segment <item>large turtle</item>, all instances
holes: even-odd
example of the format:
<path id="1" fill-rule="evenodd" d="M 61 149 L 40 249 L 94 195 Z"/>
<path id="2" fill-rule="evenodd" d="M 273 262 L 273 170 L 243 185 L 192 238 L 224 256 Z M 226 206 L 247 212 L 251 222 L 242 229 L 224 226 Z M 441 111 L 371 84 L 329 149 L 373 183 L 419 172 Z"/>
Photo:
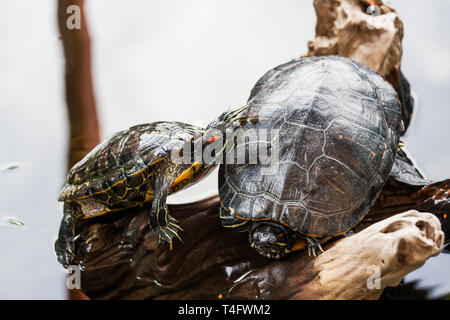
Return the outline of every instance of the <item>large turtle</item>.
<path id="1" fill-rule="evenodd" d="M 296 238 L 305 237 L 310 251 L 315 254 L 315 248 L 322 250 L 319 243 L 325 238 L 341 234 L 358 224 L 372 205 L 388 178 L 399 144 L 399 138 L 404 129 L 400 111 L 400 104 L 395 91 L 382 77 L 365 66 L 347 58 L 335 56 L 326 56 L 296 59 L 270 70 L 257 82 L 251 93 L 246 110 L 242 115 L 250 120 L 242 123 L 242 130 L 277 129 L 278 147 L 274 145 L 277 141 L 263 134 L 255 141 L 259 147 L 267 145 L 278 152 L 277 170 L 275 174 L 261 174 L 265 166 L 259 162 L 252 164 L 221 164 L 219 171 L 219 193 L 221 204 L 220 216 L 223 226 L 240 231 L 249 231 L 249 242 L 258 252 L 267 257 L 280 258 L 292 251 Z M 235 150 L 248 150 L 249 142 L 244 140 Z"/>
<path id="2" fill-rule="evenodd" d="M 58 200 L 65 203 L 65 215 L 62 221 L 56 248 L 58 259 L 66 265 L 73 249 L 73 230 L 77 215 L 82 218 L 91 218 L 122 210 L 151 201 L 152 207 L 149 213 L 149 224 L 160 240 L 167 241 L 172 248 L 172 239 L 178 236 L 179 227 L 175 219 L 168 214 L 166 202 L 167 196 L 191 185 L 210 173 L 216 166 L 216 159 L 224 149 L 223 143 L 217 144 L 219 148 L 213 148 L 212 143 L 223 141 L 221 136 L 210 135 L 210 133 L 220 133 L 238 117 L 243 108 L 225 112 L 210 124 L 217 130 L 212 130 L 211 125 L 206 129 L 179 122 L 157 122 L 134 126 L 126 130 L 118 132 L 97 146 L 70 170 Z M 195 151 L 203 152 L 208 145 L 212 156 L 206 163 L 202 153 L 193 155 Z M 182 151 L 190 149 L 190 154 L 185 159 Z M 192 143 L 189 149 L 183 148 Z M 196 145 L 201 146 L 200 150 Z"/>

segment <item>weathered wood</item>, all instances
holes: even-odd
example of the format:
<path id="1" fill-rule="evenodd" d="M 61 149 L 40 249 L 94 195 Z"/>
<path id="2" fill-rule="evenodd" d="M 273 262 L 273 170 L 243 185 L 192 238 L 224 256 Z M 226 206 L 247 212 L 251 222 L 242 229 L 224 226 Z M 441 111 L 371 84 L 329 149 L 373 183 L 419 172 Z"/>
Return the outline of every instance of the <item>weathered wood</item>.
<path id="1" fill-rule="evenodd" d="M 60 0 L 58 3 L 57 14 L 59 31 L 61 36 L 65 59 L 65 90 L 70 132 L 69 139 L 69 143 L 68 168 L 70 169 L 74 164 L 80 160 L 94 147 L 100 142 L 100 134 L 93 87 L 91 71 L 91 53 L 90 38 L 84 11 L 84 0 Z M 71 4 L 80 7 L 81 29 L 69 29 L 65 23 L 68 18 L 67 9 Z"/>
<path id="2" fill-rule="evenodd" d="M 431 256 L 437 255 L 441 252 L 444 241 L 444 235 L 441 230 L 439 220 L 433 215 L 412 210 L 391 217 L 374 224 L 359 232 L 326 246 L 326 251 L 315 258 L 308 257 L 305 253 L 293 257 L 277 264 L 269 264 L 251 273 L 232 287 L 227 296 L 231 298 L 246 298 L 253 297 L 273 299 L 378 299 L 385 287 L 398 285 L 405 275 L 419 267 Z"/>
<path id="3" fill-rule="evenodd" d="M 100 133 L 95 100 L 91 70 L 91 53 L 90 38 L 86 19 L 84 13 L 84 0 L 59 0 L 57 10 L 57 20 L 63 48 L 65 60 L 65 86 L 66 104 L 68 116 L 69 130 L 69 135 L 67 168 L 69 169 L 76 163 L 82 159 L 86 154 L 100 142 Z M 67 9 L 70 5 L 77 5 L 80 9 L 81 29 L 68 29 L 66 22 L 68 18 Z M 85 298 L 81 291 L 71 290 L 68 298 L 77 300 Z"/>

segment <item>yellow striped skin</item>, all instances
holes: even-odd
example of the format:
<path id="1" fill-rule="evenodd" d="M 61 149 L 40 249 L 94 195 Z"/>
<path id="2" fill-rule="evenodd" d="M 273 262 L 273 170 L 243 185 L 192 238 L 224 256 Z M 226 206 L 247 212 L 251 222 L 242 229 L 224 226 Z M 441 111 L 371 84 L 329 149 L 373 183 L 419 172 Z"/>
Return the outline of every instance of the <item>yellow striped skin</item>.
<path id="1" fill-rule="evenodd" d="M 196 182 L 208 172 L 207 168 L 198 162 L 195 162 L 188 168 L 183 171 L 175 180 L 172 184 L 169 193 L 172 194 L 179 191 Z M 136 202 L 130 201 L 127 206 L 116 208 L 111 208 L 105 207 L 105 209 L 91 214 L 83 216 L 83 219 L 87 219 L 100 216 L 105 214 L 119 211 L 140 205 L 144 203 L 153 201 L 154 197 L 153 191 L 149 188 L 145 194 L 145 198 L 141 201 Z M 107 198 L 102 202 L 106 204 L 110 203 L 112 197 L 107 193 L 112 187 L 116 187 L 119 185 L 125 185 L 125 191 L 119 198 L 125 201 L 127 200 L 127 195 L 129 191 L 136 190 L 136 188 L 128 187 L 126 184 L 126 179 L 123 179 L 108 189 L 101 191 L 90 196 L 83 197 L 74 201 L 80 204 L 80 200 L 92 198 L 96 202 L 101 195 L 106 195 Z M 143 170 L 134 174 L 143 176 Z M 89 212 L 89 210 L 83 212 Z"/>

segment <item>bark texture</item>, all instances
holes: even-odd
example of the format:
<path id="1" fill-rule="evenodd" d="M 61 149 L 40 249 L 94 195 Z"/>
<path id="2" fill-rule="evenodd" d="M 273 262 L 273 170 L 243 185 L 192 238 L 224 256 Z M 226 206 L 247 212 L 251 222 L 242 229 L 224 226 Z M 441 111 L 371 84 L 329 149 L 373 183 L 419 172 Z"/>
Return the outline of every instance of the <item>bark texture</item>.
<path id="1" fill-rule="evenodd" d="M 79 161 L 92 149 L 100 142 L 100 132 L 95 100 L 91 69 L 91 48 L 89 32 L 84 11 L 84 0 L 59 0 L 57 8 L 57 20 L 65 58 L 65 86 L 66 104 L 69 123 L 69 135 L 67 168 L 70 169 L 73 165 Z M 79 14 L 80 22 L 80 29 L 69 29 L 67 25 L 67 20 L 74 12 L 67 12 L 67 8 L 72 5 L 76 5 L 80 10 Z M 69 298 L 76 300 L 86 298 L 82 292 L 77 290 L 69 290 Z"/>
<path id="2" fill-rule="evenodd" d="M 88 152 L 100 142 L 100 135 L 91 70 L 91 49 L 90 38 L 84 11 L 84 0 L 60 0 L 58 3 L 57 13 L 58 25 L 65 57 L 65 90 L 70 132 L 69 136 L 68 165 L 69 169 L 77 162 L 83 158 Z M 80 9 L 81 29 L 68 29 L 66 22 L 72 13 L 67 13 L 67 8 L 71 5 L 77 5 Z"/>

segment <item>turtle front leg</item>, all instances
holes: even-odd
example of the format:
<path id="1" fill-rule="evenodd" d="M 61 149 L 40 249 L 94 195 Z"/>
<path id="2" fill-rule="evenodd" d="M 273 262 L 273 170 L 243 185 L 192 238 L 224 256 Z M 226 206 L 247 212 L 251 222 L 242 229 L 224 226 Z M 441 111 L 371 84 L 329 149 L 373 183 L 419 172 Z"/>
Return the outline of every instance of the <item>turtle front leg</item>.
<path id="1" fill-rule="evenodd" d="M 169 245 L 170 249 L 172 249 L 172 241 L 174 237 L 178 238 L 181 242 L 181 239 L 177 233 L 184 230 L 178 225 L 178 221 L 174 218 L 170 216 L 166 202 L 170 187 L 172 184 L 172 180 L 163 176 L 155 179 L 154 187 L 154 197 L 149 218 L 149 224 L 152 231 L 157 235 L 159 242 L 166 241 Z"/>
<path id="2" fill-rule="evenodd" d="M 61 222 L 59 231 L 58 238 L 55 243 L 55 250 L 57 257 L 58 262 L 66 268 L 73 263 L 73 259 L 75 258 L 75 240 L 76 236 L 75 232 L 77 222 L 81 219 L 82 215 L 81 208 L 75 203 L 64 203 L 64 215 Z"/>
<path id="3" fill-rule="evenodd" d="M 311 256 L 311 252 L 315 258 L 316 256 L 316 249 L 318 249 L 322 252 L 324 252 L 323 248 L 321 246 L 321 238 L 305 236 L 306 240 L 308 249 L 308 255 Z"/>

